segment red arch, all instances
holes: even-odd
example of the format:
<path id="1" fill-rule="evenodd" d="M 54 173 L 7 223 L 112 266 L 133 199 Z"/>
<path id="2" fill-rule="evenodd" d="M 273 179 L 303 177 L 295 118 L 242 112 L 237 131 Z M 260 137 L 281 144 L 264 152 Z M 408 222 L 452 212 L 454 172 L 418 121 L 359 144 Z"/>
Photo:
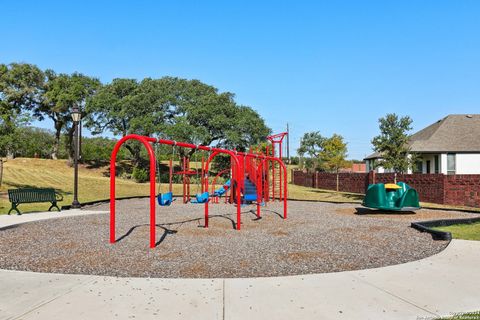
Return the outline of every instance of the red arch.
<path id="1" fill-rule="evenodd" d="M 141 142 L 146 148 L 149 156 L 150 164 L 150 246 L 152 249 L 155 245 L 156 206 L 155 201 L 155 178 L 156 174 L 155 157 L 154 151 L 149 143 L 148 137 L 132 134 L 124 137 L 117 142 L 111 154 L 110 167 L 110 243 L 114 243 L 116 241 L 115 232 L 115 188 L 116 166 L 116 158 L 119 150 L 123 143 L 129 140 L 136 140 Z"/>
<path id="2" fill-rule="evenodd" d="M 238 168 L 239 162 L 234 152 L 229 150 L 204 146 L 169 140 L 159 139 L 133 134 L 131 134 L 124 137 L 117 142 L 112 152 L 110 163 L 110 243 L 115 243 L 116 239 L 115 234 L 115 189 L 116 167 L 116 157 L 120 148 L 124 142 L 132 139 L 140 141 L 146 148 L 149 154 L 150 166 L 150 248 L 154 248 L 156 243 L 155 239 L 156 223 L 155 216 L 156 212 L 155 191 L 155 156 L 152 148 L 149 142 L 188 148 L 201 150 L 210 151 L 214 154 L 222 153 L 230 155 L 233 160 L 233 169 Z M 236 229 L 240 231 L 241 225 L 241 207 L 237 205 L 237 216 Z M 234 183 L 241 180 L 240 170 L 234 170 L 235 174 L 232 178 Z M 208 227 L 208 201 L 205 205 L 205 227 Z M 237 188 L 236 196 L 237 198 L 237 203 L 240 203 L 241 197 L 239 188 Z"/>

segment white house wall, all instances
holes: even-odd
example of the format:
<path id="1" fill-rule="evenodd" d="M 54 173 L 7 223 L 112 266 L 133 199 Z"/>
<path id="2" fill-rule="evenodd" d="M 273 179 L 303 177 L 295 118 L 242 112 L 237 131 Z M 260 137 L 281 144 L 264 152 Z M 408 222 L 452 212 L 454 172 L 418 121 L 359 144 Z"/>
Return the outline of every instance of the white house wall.
<path id="1" fill-rule="evenodd" d="M 479 174 L 480 172 L 480 154 L 474 153 L 476 154 L 458 154 L 457 152 L 456 157 L 456 174 Z M 446 159 L 446 154 L 445 157 Z"/>
<path id="2" fill-rule="evenodd" d="M 448 154 L 444 153 L 440 155 L 440 173 L 445 174 L 447 174 L 447 155 Z"/>
<path id="3" fill-rule="evenodd" d="M 456 153 L 456 174 L 480 174 L 480 153 Z M 419 154 L 422 159 L 422 172 L 426 174 L 427 170 L 426 165 L 428 159 L 430 162 L 430 173 L 435 173 L 435 154 Z M 439 154 L 439 165 L 440 173 L 447 174 L 447 153 Z M 378 167 L 375 169 L 376 173 L 385 173 L 392 172 L 392 170 L 386 170 L 382 167 Z M 366 169 L 372 170 L 370 159 Z M 411 173 L 410 169 L 407 173 Z"/>

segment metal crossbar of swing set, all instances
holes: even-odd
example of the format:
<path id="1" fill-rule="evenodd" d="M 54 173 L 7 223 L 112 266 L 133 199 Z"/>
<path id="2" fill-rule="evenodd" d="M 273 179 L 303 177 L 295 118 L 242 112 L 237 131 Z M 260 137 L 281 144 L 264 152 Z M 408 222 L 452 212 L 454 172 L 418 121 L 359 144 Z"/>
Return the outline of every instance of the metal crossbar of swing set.
<path id="1" fill-rule="evenodd" d="M 244 181 L 243 172 L 239 171 L 240 165 L 237 155 L 240 153 L 234 151 L 206 146 L 198 145 L 170 140 L 160 139 L 135 134 L 131 134 L 124 137 L 117 142 L 112 152 L 110 162 L 110 243 L 116 243 L 115 225 L 116 221 L 115 190 L 116 166 L 116 157 L 121 146 L 127 141 L 132 140 L 136 140 L 142 143 L 147 150 L 150 163 L 150 194 L 149 198 L 150 206 L 150 248 L 156 247 L 156 162 L 155 153 L 150 143 L 155 143 L 173 146 L 213 152 L 208 160 L 212 160 L 214 156 L 220 153 L 229 155 L 232 160 L 232 168 L 234 172 L 232 175 L 233 184 L 237 184 Z M 241 230 L 241 197 L 240 188 L 236 187 L 235 194 L 237 206 L 236 225 L 237 230 Z M 268 156 L 248 154 L 244 154 L 244 156 L 279 162 L 284 170 L 285 176 L 285 191 L 287 187 L 286 178 L 287 173 L 286 167 L 280 159 Z M 208 201 L 204 204 L 205 208 L 205 227 L 208 227 Z M 287 219 L 287 201 L 285 196 L 284 201 L 284 219 Z M 210 161 L 207 161 L 205 171 L 208 172 L 208 165 Z"/>
<path id="2" fill-rule="evenodd" d="M 280 164 L 284 178 L 282 182 L 285 192 L 284 190 L 283 197 L 279 200 L 283 200 L 283 218 L 286 219 L 287 217 L 287 188 L 288 184 L 287 169 L 284 163 L 278 158 L 261 154 L 243 153 L 244 152 L 233 151 L 236 157 L 248 158 L 253 159 L 262 160 L 261 167 L 262 165 L 262 170 L 268 170 L 265 162 L 269 161 L 276 162 Z M 260 213 L 261 199 L 269 200 L 264 197 L 263 190 L 257 190 L 257 199 L 256 203 L 257 207 L 257 216 L 260 217 Z M 238 160 L 238 170 L 236 168 L 232 168 L 233 173 L 232 176 L 236 173 L 234 171 L 242 171 L 240 172 L 242 180 L 238 180 L 242 183 L 238 185 L 242 185 L 244 179 L 243 174 L 246 168 L 240 165 L 240 160 Z M 208 172 L 209 164 L 218 153 L 219 152 L 213 152 L 207 160 L 206 162 L 205 171 Z M 257 188 L 260 187 L 261 189 L 261 184 L 257 184 Z M 206 217 L 206 221 L 208 224 L 208 217 Z M 205 190 L 209 190 L 207 185 Z M 243 171 L 239 167 L 242 167 Z M 269 195 L 266 196 L 269 197 Z"/>

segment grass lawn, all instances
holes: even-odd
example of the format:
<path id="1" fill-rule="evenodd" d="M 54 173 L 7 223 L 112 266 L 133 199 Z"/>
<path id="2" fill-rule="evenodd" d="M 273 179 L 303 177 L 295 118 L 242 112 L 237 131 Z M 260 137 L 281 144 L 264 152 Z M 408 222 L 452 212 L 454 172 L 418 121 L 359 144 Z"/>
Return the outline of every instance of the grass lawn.
<path id="1" fill-rule="evenodd" d="M 10 207 L 6 190 L 10 188 L 33 187 L 52 187 L 59 191 L 64 196 L 64 200 L 58 204 L 63 205 L 71 204 L 73 197 L 73 168 L 68 166 L 66 160 L 55 160 L 18 158 L 4 163 L 3 182 L 0 190 L 1 194 L 0 199 L 0 214 L 7 213 Z M 84 202 L 89 201 L 109 198 L 109 178 L 104 174 L 108 172 L 108 167 L 94 168 L 89 168 L 82 165 L 79 169 L 79 200 Z M 148 194 L 148 183 L 139 184 L 128 180 L 117 179 L 117 196 L 145 195 Z M 20 204 L 19 208 L 21 212 L 48 210 L 50 203 L 40 203 L 38 204 Z"/>
<path id="2" fill-rule="evenodd" d="M 439 320 L 480 320 L 480 311 L 478 311 L 474 312 L 461 314 L 459 314 L 452 316 L 440 318 L 436 319 Z"/>
<path id="3" fill-rule="evenodd" d="M 4 162 L 3 183 L 0 189 L 0 215 L 8 212 L 10 205 L 6 191 L 10 188 L 33 187 L 51 187 L 63 194 L 64 200 L 59 205 L 66 205 L 71 204 L 73 197 L 73 168 L 68 166 L 66 160 L 33 159 L 29 158 L 18 158 Z M 107 174 L 109 170 L 109 166 L 97 167 L 90 167 L 82 164 L 79 169 L 79 202 L 84 202 L 109 198 L 109 178 Z M 364 195 L 303 187 L 289 184 L 288 195 L 290 199 L 323 201 L 343 203 L 348 202 L 361 203 Z M 117 197 L 148 195 L 149 191 L 149 183 L 136 183 L 130 180 L 117 178 L 116 185 Z M 20 212 L 43 211 L 49 209 L 50 203 L 41 203 L 39 204 L 23 204 L 19 206 Z M 178 195 L 182 194 L 182 184 L 175 184 L 173 188 L 174 194 Z M 421 203 L 425 207 L 448 208 L 452 207 L 433 204 Z M 197 193 L 197 185 L 191 184 L 191 194 Z M 288 166 L 288 180 L 290 181 L 291 170 L 296 166 Z M 167 188 L 167 183 L 162 183 L 162 191 L 165 192 Z"/>
<path id="4" fill-rule="evenodd" d="M 52 187 L 64 195 L 64 200 L 59 205 L 71 204 L 73 197 L 73 168 L 68 166 L 66 160 L 33 159 L 29 158 L 18 158 L 4 162 L 3 182 L 0 191 L 0 214 L 6 214 L 11 206 L 8 200 L 7 189 L 26 187 Z M 108 166 L 93 168 L 82 164 L 79 169 L 79 202 L 84 202 L 109 198 L 109 187 Z M 363 195 L 347 193 L 338 193 L 330 191 L 289 185 L 289 197 L 294 199 L 311 200 L 318 200 L 336 202 L 361 202 Z M 138 183 L 128 180 L 117 178 L 116 185 L 117 197 L 144 195 L 149 195 L 149 183 Z M 38 204 L 20 204 L 19 208 L 21 212 L 41 211 L 49 209 L 50 203 L 40 203 Z M 181 184 L 174 184 L 174 194 L 182 194 L 182 188 Z M 197 185 L 191 184 L 191 193 L 197 193 Z M 168 183 L 162 183 L 162 191 L 166 191 Z M 290 169 L 288 173 L 290 178 Z"/>
<path id="5" fill-rule="evenodd" d="M 451 232 L 454 239 L 475 240 L 480 241 L 480 222 L 476 222 L 478 223 L 453 225 L 451 226 L 439 227 L 433 228 L 436 230 Z"/>

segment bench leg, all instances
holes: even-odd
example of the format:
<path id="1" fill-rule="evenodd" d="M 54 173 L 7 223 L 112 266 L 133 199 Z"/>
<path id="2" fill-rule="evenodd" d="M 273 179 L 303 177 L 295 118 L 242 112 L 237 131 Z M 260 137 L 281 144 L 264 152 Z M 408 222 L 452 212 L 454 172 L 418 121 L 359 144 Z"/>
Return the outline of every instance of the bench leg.
<path id="1" fill-rule="evenodd" d="M 49 211 L 51 211 L 52 208 L 57 208 L 58 212 L 62 211 L 61 210 L 57 205 L 57 204 L 56 202 L 52 202 L 52 204 L 48 210 Z"/>
<path id="2" fill-rule="evenodd" d="M 17 205 L 16 203 L 12 203 L 12 207 L 11 208 L 8 212 L 8 215 L 10 215 L 10 214 L 14 209 L 17 213 L 17 215 L 21 215 L 20 211 L 18 210 Z"/>

